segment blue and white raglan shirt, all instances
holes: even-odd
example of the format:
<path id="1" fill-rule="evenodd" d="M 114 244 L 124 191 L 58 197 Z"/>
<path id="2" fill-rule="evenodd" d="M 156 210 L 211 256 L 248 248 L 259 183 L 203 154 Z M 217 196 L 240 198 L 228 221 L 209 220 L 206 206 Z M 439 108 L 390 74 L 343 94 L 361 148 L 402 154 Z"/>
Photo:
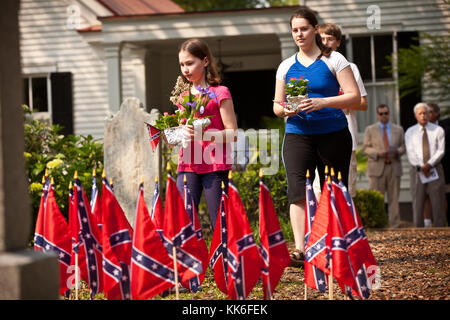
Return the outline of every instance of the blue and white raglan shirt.
<path id="1" fill-rule="evenodd" d="M 276 79 L 288 82 L 292 78 L 298 78 L 303 77 L 309 80 L 308 89 L 308 98 L 322 98 L 334 96 L 338 96 L 340 87 L 336 77 L 337 74 L 350 64 L 343 55 L 334 51 L 328 57 L 323 56 L 307 67 L 303 66 L 297 59 L 297 53 L 283 61 L 279 66 L 276 75 Z M 344 113 L 341 109 L 331 108 L 323 108 L 323 109 L 311 112 L 307 114 L 301 111 L 296 115 L 289 117 L 286 123 L 286 133 L 305 134 L 322 134 L 339 131 L 344 129 L 348 126 L 346 117 Z"/>

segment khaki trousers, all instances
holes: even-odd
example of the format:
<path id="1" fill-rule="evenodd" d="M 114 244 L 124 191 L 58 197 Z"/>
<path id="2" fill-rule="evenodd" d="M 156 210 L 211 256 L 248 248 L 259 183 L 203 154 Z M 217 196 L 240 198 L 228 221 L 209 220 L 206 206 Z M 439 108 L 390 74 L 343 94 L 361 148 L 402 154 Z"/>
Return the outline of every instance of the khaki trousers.
<path id="1" fill-rule="evenodd" d="M 392 164 L 386 164 L 382 173 L 381 176 L 377 177 L 373 176 L 369 177 L 370 188 L 379 191 L 383 195 L 387 194 L 389 225 L 392 228 L 396 228 L 400 226 L 399 200 L 400 182 L 400 176 L 396 176 L 394 172 Z"/>
<path id="2" fill-rule="evenodd" d="M 424 227 L 424 203 L 426 195 L 429 195 L 432 212 L 433 227 L 445 227 L 446 223 L 445 206 L 445 189 L 444 174 L 442 164 L 438 164 L 436 168 L 440 179 L 424 184 L 422 184 L 418 175 L 417 169 L 413 167 L 410 168 L 412 201 L 413 211 L 413 218 L 415 227 Z"/>

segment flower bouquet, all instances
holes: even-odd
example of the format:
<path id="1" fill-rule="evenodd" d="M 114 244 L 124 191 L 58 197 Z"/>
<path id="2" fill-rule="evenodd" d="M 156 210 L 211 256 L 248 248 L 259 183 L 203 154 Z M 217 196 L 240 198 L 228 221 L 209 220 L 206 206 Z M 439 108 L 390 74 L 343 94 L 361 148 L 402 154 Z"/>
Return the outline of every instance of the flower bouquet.
<path id="1" fill-rule="evenodd" d="M 307 89 L 309 81 L 305 78 L 301 76 L 299 79 L 291 78 L 288 83 L 287 82 L 285 86 L 285 90 L 287 97 L 287 103 L 285 104 L 285 108 L 292 111 L 297 111 L 300 107 L 301 101 L 308 98 Z"/>
<path id="2" fill-rule="evenodd" d="M 164 141 L 171 145 L 177 145 L 181 143 L 183 147 L 186 147 L 188 142 L 183 134 L 183 129 L 185 125 L 194 125 L 195 129 L 200 128 L 202 129 L 206 127 L 212 122 L 208 119 L 212 116 L 200 117 L 204 112 L 206 106 L 211 99 L 215 99 L 219 96 L 208 88 L 203 89 L 200 86 L 196 88 L 199 92 L 199 94 L 193 96 L 189 83 L 184 82 L 182 78 L 179 76 L 173 91 L 172 90 L 170 101 L 175 104 L 178 108 L 174 114 L 169 114 L 166 112 L 156 120 L 154 127 L 161 131 Z"/>

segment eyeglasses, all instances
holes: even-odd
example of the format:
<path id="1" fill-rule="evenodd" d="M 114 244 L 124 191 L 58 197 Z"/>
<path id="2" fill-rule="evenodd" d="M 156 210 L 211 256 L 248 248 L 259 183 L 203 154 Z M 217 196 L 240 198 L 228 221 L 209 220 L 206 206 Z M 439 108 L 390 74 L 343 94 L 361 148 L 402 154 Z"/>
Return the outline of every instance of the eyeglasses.
<path id="1" fill-rule="evenodd" d="M 389 115 L 389 112 L 380 112 L 377 114 L 381 116 L 385 115 Z"/>

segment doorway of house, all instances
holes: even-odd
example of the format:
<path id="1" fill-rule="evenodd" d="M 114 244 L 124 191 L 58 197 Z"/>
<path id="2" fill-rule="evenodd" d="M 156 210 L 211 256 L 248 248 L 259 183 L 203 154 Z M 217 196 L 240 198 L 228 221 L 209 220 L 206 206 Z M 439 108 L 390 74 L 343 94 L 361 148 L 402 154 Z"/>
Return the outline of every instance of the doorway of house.
<path id="1" fill-rule="evenodd" d="M 276 118 L 273 112 L 273 101 L 275 86 L 275 80 L 276 70 L 258 70 L 256 71 L 247 71 L 225 72 L 223 75 L 223 84 L 229 88 L 232 96 L 235 110 L 238 120 L 238 127 L 245 130 L 251 128 L 258 129 L 263 128 L 262 120 L 264 116 L 269 117 Z"/>

